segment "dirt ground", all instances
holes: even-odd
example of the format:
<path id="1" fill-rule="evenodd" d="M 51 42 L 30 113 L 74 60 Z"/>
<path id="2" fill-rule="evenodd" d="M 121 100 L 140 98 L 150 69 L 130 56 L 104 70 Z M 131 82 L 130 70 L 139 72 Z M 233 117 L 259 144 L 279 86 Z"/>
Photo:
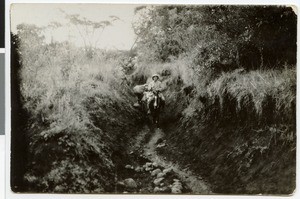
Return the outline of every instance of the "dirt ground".
<path id="1" fill-rule="evenodd" d="M 169 194 L 167 193 L 182 194 L 212 194 L 210 187 L 201 177 L 196 175 L 187 169 L 173 162 L 167 160 L 167 158 L 157 153 L 157 149 L 165 147 L 168 147 L 164 139 L 164 133 L 160 128 L 150 129 L 146 125 L 131 143 L 127 150 L 129 157 L 125 165 L 119 165 L 116 170 L 115 185 L 115 193 L 142 193 L 140 194 L 154 193 Z"/>

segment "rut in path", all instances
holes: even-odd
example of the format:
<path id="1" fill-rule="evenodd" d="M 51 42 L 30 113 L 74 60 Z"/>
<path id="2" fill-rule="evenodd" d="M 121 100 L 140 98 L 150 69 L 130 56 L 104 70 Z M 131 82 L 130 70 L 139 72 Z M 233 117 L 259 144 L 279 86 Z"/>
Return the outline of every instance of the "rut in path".
<path id="1" fill-rule="evenodd" d="M 158 140 L 164 137 L 164 132 L 160 129 L 155 129 L 154 132 L 149 141 L 145 146 L 144 149 L 144 155 L 146 155 L 152 162 L 156 162 L 159 165 L 165 168 L 172 168 L 175 173 L 179 176 L 181 181 L 185 182 L 187 186 L 191 189 L 193 194 L 212 194 L 212 192 L 210 188 L 207 184 L 201 177 L 196 175 L 187 169 L 183 169 L 177 164 L 175 164 L 169 161 L 165 160 L 165 158 L 157 154 L 156 149 Z M 141 132 L 141 136 L 143 136 L 148 133 L 152 133 L 150 132 Z M 144 131 L 151 131 L 147 128 L 145 128 Z"/>

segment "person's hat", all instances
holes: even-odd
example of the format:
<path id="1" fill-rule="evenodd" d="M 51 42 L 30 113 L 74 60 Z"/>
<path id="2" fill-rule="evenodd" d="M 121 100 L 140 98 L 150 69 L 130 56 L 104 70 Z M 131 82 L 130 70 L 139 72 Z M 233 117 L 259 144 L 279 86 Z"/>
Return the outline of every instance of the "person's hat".
<path id="1" fill-rule="evenodd" d="M 153 80 L 155 76 L 156 77 L 159 79 L 159 75 L 158 74 L 154 74 L 153 76 L 152 74 L 152 78 Z"/>

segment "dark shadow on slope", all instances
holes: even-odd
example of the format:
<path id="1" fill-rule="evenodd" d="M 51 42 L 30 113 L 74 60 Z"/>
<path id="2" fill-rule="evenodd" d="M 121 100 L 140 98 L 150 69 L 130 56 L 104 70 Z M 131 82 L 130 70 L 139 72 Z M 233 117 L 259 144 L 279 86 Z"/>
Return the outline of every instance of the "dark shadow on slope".
<path id="1" fill-rule="evenodd" d="M 27 189 L 26 185 L 23 178 L 26 171 L 27 165 L 27 159 L 28 153 L 27 148 L 28 142 L 25 134 L 26 130 L 26 121 L 29 116 L 23 108 L 22 105 L 20 89 L 20 84 L 19 71 L 21 68 L 20 63 L 20 59 L 17 51 L 19 45 L 18 36 L 11 34 L 11 39 L 12 43 L 11 48 L 11 181 L 10 183 L 12 191 L 17 192 L 21 192 Z"/>

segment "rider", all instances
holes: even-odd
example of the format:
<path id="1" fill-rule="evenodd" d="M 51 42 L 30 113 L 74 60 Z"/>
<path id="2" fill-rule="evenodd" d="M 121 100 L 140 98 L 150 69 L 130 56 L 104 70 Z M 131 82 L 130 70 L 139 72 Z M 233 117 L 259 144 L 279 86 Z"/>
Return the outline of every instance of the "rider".
<path id="1" fill-rule="evenodd" d="M 162 90 L 162 84 L 160 80 L 159 82 L 159 76 L 158 74 L 154 74 L 153 76 L 152 74 L 152 78 L 153 82 L 152 80 L 148 85 L 148 91 L 151 91 L 151 93 L 155 92 L 159 92 L 158 95 L 162 101 L 165 101 L 165 99 L 161 92 Z M 150 104 L 151 100 L 155 99 L 153 94 L 152 95 L 148 95 L 147 98 L 147 103 L 148 115 L 150 112 L 149 106 Z"/>

